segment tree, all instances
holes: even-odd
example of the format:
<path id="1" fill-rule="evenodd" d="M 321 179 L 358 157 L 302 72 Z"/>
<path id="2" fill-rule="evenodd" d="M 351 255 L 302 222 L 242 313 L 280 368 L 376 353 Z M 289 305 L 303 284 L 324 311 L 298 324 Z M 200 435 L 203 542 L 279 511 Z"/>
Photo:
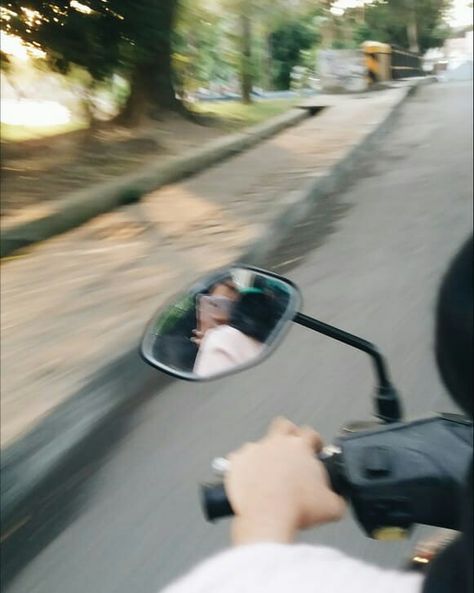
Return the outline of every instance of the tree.
<path id="1" fill-rule="evenodd" d="M 300 17 L 304 18 L 303 13 L 307 14 L 307 7 L 312 5 L 312 0 L 292 0 L 290 10 L 287 1 L 283 0 L 222 0 L 222 6 L 234 20 L 234 32 L 230 36 L 233 40 L 236 51 L 235 64 L 239 75 L 242 100 L 246 103 L 251 102 L 253 85 L 257 82 L 268 88 L 271 86 L 272 78 L 273 61 L 271 37 L 273 31 L 290 18 L 296 20 Z"/>
<path id="2" fill-rule="evenodd" d="M 299 20 L 294 20 L 281 24 L 278 28 L 271 33 L 270 40 L 271 53 L 274 66 L 274 83 L 276 88 L 285 90 L 290 88 L 290 77 L 292 69 L 300 63 L 302 50 L 307 50 L 315 44 L 318 38 L 316 32 L 313 27 Z"/>
<path id="3" fill-rule="evenodd" d="M 124 61 L 131 73 L 131 92 L 123 114 L 123 120 L 135 121 L 142 114 L 154 117 L 162 110 L 182 111 L 182 106 L 176 97 L 173 82 L 172 57 L 172 34 L 177 12 L 177 0 L 142 0 L 138 3 L 131 0 L 115 0 L 117 4 L 123 7 L 127 4 L 127 12 L 124 16 L 124 22 L 129 22 L 123 35 L 126 42 L 124 50 Z"/>
<path id="4" fill-rule="evenodd" d="M 423 53 L 431 47 L 440 47 L 449 34 L 449 28 L 443 24 L 443 16 L 449 4 L 449 0 L 391 0 L 387 2 L 379 1 L 365 7 L 365 22 L 358 27 L 355 33 L 355 40 L 359 42 L 370 40 L 383 42 Z"/>
<path id="5" fill-rule="evenodd" d="M 275 33 L 285 28 L 289 22 L 294 23 L 299 22 L 315 33 L 315 39 L 313 45 L 319 42 L 319 32 L 315 18 L 321 11 L 324 4 L 328 0 L 320 0 L 316 3 L 312 0 L 291 0 L 290 4 L 287 0 L 259 0 L 256 26 L 261 40 L 258 50 L 260 67 L 259 78 L 264 87 L 268 89 L 280 88 L 280 84 L 277 73 L 281 67 L 280 61 L 275 55 Z M 286 69 L 291 72 L 293 65 Z M 301 63 L 298 58 L 297 64 Z"/>
<path id="6" fill-rule="evenodd" d="M 254 25 L 257 17 L 258 9 L 255 0 L 224 0 L 222 8 L 228 11 L 230 20 L 233 22 L 233 32 L 229 32 L 229 38 L 233 45 L 233 60 L 238 76 L 240 83 L 240 91 L 243 103 L 251 103 L 252 99 L 251 93 L 253 89 L 255 69 L 254 40 Z"/>
<path id="7" fill-rule="evenodd" d="M 135 123 L 143 117 L 155 117 L 160 109 L 180 109 L 180 104 L 175 95 L 172 78 L 171 48 L 172 32 L 176 16 L 177 0 L 142 0 L 138 3 L 131 0 L 51 0 L 46 2 L 38 0 L 16 0 L 5 3 L 2 9 L 2 28 L 8 32 L 18 36 L 25 42 L 44 51 L 49 65 L 58 72 L 67 73 L 73 64 L 84 68 L 91 76 L 94 81 L 101 81 L 117 72 L 123 73 L 130 81 L 131 92 L 122 115 L 123 122 Z"/>
<path id="8" fill-rule="evenodd" d="M 204 2 L 197 0 L 186 0 L 181 2 L 178 16 L 175 26 L 173 40 L 173 68 L 175 80 L 175 88 L 184 96 L 200 87 L 210 87 L 214 84 L 227 84 L 235 75 L 235 68 L 232 60 L 231 43 L 228 38 L 227 21 L 218 11 L 209 9 Z"/>
<path id="9" fill-rule="evenodd" d="M 241 32 L 241 65 L 240 69 L 241 91 L 242 101 L 247 104 L 252 103 L 251 94 L 253 87 L 253 77 L 252 32 L 252 25 L 251 16 L 244 10 L 242 10 L 239 20 L 240 20 Z"/>

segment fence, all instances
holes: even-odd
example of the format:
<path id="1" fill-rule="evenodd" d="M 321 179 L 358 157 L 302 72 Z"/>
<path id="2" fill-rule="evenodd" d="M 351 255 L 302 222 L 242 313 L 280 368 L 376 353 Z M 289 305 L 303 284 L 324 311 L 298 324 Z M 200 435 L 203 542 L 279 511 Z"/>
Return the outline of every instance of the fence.
<path id="1" fill-rule="evenodd" d="M 348 50 L 321 50 L 318 54 L 318 68 L 322 89 L 329 92 L 360 92 L 391 80 L 397 80 L 424 75 L 422 60 L 420 56 L 406 50 L 386 44 L 372 41 L 367 41 L 362 44 L 360 49 Z"/>
<path id="2" fill-rule="evenodd" d="M 424 72 L 422 66 L 422 61 L 419 55 L 392 46 L 391 59 L 391 76 L 392 80 L 398 80 L 404 78 L 423 76 Z"/>

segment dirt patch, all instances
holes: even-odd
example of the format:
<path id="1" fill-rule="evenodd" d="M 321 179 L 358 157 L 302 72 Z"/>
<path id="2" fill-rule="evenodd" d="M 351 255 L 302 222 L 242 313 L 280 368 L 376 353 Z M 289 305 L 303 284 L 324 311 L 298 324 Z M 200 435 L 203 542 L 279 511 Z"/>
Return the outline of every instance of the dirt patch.
<path id="1" fill-rule="evenodd" d="M 168 159 L 225 134 L 221 128 L 198 125 L 177 116 L 171 116 L 165 120 L 140 129 L 128 130 L 121 128 L 106 129 L 83 135 L 72 134 L 68 137 L 52 138 L 34 150 L 19 150 L 18 144 L 2 143 L 2 165 L 0 213 L 3 224 L 10 224 L 17 219 L 21 219 L 27 209 L 60 199 L 72 192 L 132 172 L 136 169 L 154 162 L 158 165 Z"/>

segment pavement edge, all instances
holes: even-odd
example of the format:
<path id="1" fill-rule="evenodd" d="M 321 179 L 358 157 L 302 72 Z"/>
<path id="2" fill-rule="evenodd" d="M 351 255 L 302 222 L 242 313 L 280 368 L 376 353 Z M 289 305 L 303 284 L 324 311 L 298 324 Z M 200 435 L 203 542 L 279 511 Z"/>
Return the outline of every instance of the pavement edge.
<path id="1" fill-rule="evenodd" d="M 160 167 L 148 166 L 135 173 L 124 176 L 117 179 L 104 182 L 83 190 L 76 191 L 59 201 L 54 211 L 43 217 L 15 225 L 2 231 L 0 239 L 0 257 L 4 258 L 26 248 L 77 227 L 97 216 L 127 204 L 139 201 L 142 196 L 167 184 L 173 183 L 199 172 L 267 139 L 286 128 L 298 124 L 312 114 L 308 110 L 301 108 L 295 108 L 270 120 L 237 133 L 231 134 L 210 142 L 200 149 L 190 151 Z"/>

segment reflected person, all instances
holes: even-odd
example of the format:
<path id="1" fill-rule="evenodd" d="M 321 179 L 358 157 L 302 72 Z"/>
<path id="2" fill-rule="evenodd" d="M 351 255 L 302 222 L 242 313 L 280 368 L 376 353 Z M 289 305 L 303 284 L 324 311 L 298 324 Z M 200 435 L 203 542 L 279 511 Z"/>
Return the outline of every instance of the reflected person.
<path id="1" fill-rule="evenodd" d="M 218 327 L 208 330 L 201 343 L 194 367 L 194 373 L 201 377 L 209 377 L 232 369 L 255 360 L 262 353 L 264 346 L 280 317 L 278 313 L 276 300 L 269 294 L 259 289 L 251 288 L 242 291 L 239 300 L 235 302 L 229 322 Z"/>
<path id="2" fill-rule="evenodd" d="M 202 314 L 199 304 L 201 295 L 190 298 L 189 304 L 168 330 L 157 338 L 154 347 L 154 355 L 159 362 L 182 372 L 192 373 L 198 351 L 200 341 L 208 329 L 228 321 L 228 316 L 224 316 L 218 312 L 212 311 L 207 316 Z M 221 299 L 235 300 L 238 295 L 238 291 L 230 278 L 225 278 L 216 282 L 208 292 L 203 294 Z"/>
<path id="3" fill-rule="evenodd" d="M 196 306 L 196 317 L 197 323 L 192 333 L 193 335 L 192 340 L 195 344 L 199 345 L 206 332 L 210 329 L 228 322 L 232 303 L 239 298 L 239 292 L 235 284 L 231 278 L 224 278 L 215 283 L 209 292 L 198 296 Z"/>

